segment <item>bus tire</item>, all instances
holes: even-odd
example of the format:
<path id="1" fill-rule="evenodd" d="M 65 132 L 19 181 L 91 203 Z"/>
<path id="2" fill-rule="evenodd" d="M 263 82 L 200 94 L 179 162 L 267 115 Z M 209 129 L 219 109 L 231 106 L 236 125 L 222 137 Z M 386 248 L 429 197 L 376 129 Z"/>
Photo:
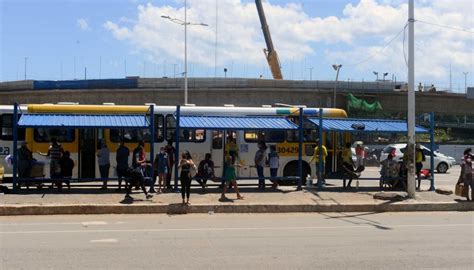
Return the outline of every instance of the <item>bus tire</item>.
<path id="1" fill-rule="evenodd" d="M 286 164 L 283 171 L 283 177 L 298 176 L 298 162 L 299 161 L 295 160 Z M 311 169 L 309 165 L 306 161 L 303 161 L 302 163 L 303 179 L 306 179 L 306 175 L 311 175 Z M 297 180 L 282 180 L 281 179 L 280 184 L 297 184 Z M 304 185 L 304 183 L 301 184 Z"/>

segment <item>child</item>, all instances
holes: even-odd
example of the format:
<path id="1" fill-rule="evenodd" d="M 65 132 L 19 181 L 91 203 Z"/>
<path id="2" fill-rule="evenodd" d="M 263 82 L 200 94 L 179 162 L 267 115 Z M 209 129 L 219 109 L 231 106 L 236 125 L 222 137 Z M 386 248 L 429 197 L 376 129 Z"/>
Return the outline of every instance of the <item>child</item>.
<path id="1" fill-rule="evenodd" d="M 237 199 L 243 199 L 244 197 L 240 195 L 238 187 L 236 180 L 236 175 L 235 168 L 240 166 L 239 164 L 235 164 L 235 158 L 231 156 L 227 156 L 226 159 L 225 181 L 225 183 L 221 196 L 221 200 L 227 200 L 225 194 L 227 190 L 229 185 L 233 185 L 237 195 Z"/>

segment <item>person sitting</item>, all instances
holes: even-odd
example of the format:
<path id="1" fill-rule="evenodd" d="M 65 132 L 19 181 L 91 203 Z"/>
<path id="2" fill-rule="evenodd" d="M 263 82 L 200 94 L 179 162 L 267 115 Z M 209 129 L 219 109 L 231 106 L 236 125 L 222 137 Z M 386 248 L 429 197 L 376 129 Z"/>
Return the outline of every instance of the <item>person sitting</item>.
<path id="1" fill-rule="evenodd" d="M 390 182 L 392 187 L 394 187 L 398 184 L 399 180 L 399 165 L 397 161 L 393 160 L 393 155 L 389 154 L 387 158 L 381 162 L 382 167 L 380 172 L 383 182 L 383 183 L 388 182 Z"/>
<path id="2" fill-rule="evenodd" d="M 213 179 L 215 178 L 214 171 L 214 163 L 211 159 L 211 156 L 212 157 L 210 153 L 206 153 L 205 158 L 205 159 L 200 162 L 198 166 L 198 170 L 196 180 L 202 187 L 203 191 L 204 191 L 207 185 L 207 180 L 209 179 Z"/>
<path id="3" fill-rule="evenodd" d="M 351 143 L 346 143 L 345 147 L 342 153 L 342 166 L 345 176 L 349 177 L 349 181 L 347 187 L 348 188 L 352 187 L 351 186 L 352 181 L 354 178 L 358 178 L 360 175 L 360 171 L 356 170 L 354 167 L 354 161 L 352 160 L 352 156 Z"/>

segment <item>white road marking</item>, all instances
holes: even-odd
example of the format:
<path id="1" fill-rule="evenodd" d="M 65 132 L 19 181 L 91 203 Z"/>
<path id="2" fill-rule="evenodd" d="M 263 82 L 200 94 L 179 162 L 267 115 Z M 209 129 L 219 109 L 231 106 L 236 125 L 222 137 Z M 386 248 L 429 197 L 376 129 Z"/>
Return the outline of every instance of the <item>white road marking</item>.
<path id="1" fill-rule="evenodd" d="M 34 226 L 51 225 L 80 225 L 83 223 L 79 222 L 60 222 L 56 223 L 0 223 L 0 226 Z"/>
<path id="2" fill-rule="evenodd" d="M 107 225 L 107 222 L 101 221 L 90 221 L 86 222 L 84 222 L 80 223 L 84 226 L 95 225 Z"/>
<path id="3" fill-rule="evenodd" d="M 116 243 L 119 241 L 116 239 L 98 239 L 96 240 L 91 240 L 88 242 L 93 243 Z"/>
<path id="4" fill-rule="evenodd" d="M 82 225 L 86 226 L 91 225 L 107 225 L 107 222 L 99 221 L 92 221 L 90 222 L 67 222 L 47 223 L 0 223 L 0 226 L 31 226 L 58 225 Z M 126 222 L 116 222 L 116 224 L 124 224 L 128 222 Z"/>
<path id="5" fill-rule="evenodd" d="M 227 227 L 219 228 L 194 228 L 172 229 L 113 229 L 107 230 L 103 229 L 99 230 L 90 230 L 86 229 L 80 230 L 67 230 L 45 231 L 0 231 L 0 234 L 44 234 L 67 233 L 93 233 L 136 232 L 176 232 L 199 231 L 246 231 L 269 230 L 303 230 L 305 229 L 310 230 L 333 229 L 346 229 L 369 228 L 381 227 L 394 228 L 402 228 L 425 227 L 458 227 L 462 226 L 474 228 L 474 224 L 425 224 L 403 225 L 376 224 L 378 226 L 370 225 L 362 225 L 340 226 L 311 226 L 289 227 L 239 227 L 231 228 Z"/>

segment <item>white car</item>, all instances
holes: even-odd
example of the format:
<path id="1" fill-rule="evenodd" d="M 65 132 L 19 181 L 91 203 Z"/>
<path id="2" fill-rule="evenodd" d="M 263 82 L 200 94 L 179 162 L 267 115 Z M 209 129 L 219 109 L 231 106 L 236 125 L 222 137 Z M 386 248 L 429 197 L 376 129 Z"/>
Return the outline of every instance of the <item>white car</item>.
<path id="1" fill-rule="evenodd" d="M 434 166 L 437 172 L 441 173 L 445 173 L 454 165 L 456 161 L 453 157 L 447 156 L 443 154 L 436 150 L 433 154 L 434 158 Z M 380 162 L 386 159 L 390 153 L 395 153 L 394 159 L 401 162 L 406 148 L 406 144 L 392 144 L 387 146 L 383 149 L 380 158 Z M 431 170 L 431 150 L 423 145 L 421 147 L 423 152 L 425 156 L 425 160 L 423 163 L 423 169 Z"/>

